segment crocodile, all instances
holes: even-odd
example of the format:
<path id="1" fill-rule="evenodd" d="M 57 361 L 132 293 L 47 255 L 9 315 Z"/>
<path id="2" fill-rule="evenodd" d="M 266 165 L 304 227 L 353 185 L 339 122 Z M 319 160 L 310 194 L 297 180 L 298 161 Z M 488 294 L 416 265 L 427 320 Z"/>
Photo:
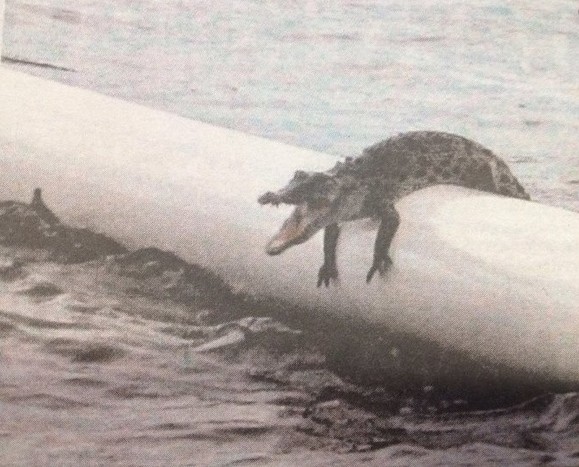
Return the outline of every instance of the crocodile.
<path id="1" fill-rule="evenodd" d="M 341 223 L 366 218 L 375 218 L 381 220 L 374 246 L 373 261 L 366 277 L 367 284 L 371 281 L 376 272 L 383 276 L 393 263 L 389 255 L 390 245 L 400 223 L 400 216 L 394 205 L 401 198 L 425 187 L 442 184 L 450 184 L 516 198 L 530 200 L 529 196 L 504 162 L 490 150 L 475 142 L 459 135 L 434 131 L 415 131 L 400 134 L 369 147 L 357 158 L 348 157 L 326 172 L 308 172 L 297 170 L 288 185 L 276 192 L 268 192 L 259 197 L 259 204 L 287 204 L 296 206 L 292 214 L 283 224 L 280 230 L 267 244 L 266 253 L 276 256 L 291 247 L 305 242 L 320 230 L 324 228 L 324 261 L 318 273 L 317 286 L 327 285 L 338 280 L 336 253 Z"/>

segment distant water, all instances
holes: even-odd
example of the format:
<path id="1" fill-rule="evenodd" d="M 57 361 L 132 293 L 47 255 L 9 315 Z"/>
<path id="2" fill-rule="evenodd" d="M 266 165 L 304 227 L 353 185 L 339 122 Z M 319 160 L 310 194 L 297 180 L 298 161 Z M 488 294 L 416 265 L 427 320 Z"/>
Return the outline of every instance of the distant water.
<path id="1" fill-rule="evenodd" d="M 358 0 L 343 1 L 299 0 L 284 2 L 237 0 L 225 2 L 194 0 L 141 1 L 113 0 L 66 2 L 62 0 L 6 0 L 5 54 L 7 65 L 35 74 L 215 124 L 338 155 L 355 155 L 367 146 L 397 132 L 418 129 L 434 129 L 455 132 L 481 142 L 505 158 L 535 199 L 579 211 L 579 17 L 575 0 L 505 2 L 498 0 L 482 0 L 475 3 L 453 0 L 435 2 Z M 37 62 L 45 66 L 27 65 L 17 61 Z"/>

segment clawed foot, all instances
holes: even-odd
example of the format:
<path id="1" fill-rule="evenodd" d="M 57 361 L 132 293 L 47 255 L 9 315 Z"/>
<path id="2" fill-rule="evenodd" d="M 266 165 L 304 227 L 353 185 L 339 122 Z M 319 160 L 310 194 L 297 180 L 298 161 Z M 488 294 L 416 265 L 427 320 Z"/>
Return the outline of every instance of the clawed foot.
<path id="1" fill-rule="evenodd" d="M 367 275 L 366 280 L 367 283 L 369 283 L 377 270 L 381 276 L 385 276 L 384 275 L 390 268 L 392 264 L 392 259 L 388 256 L 384 257 L 379 260 L 375 260 Z"/>
<path id="2" fill-rule="evenodd" d="M 319 287 L 323 284 L 327 287 L 329 287 L 330 283 L 338 283 L 338 271 L 336 265 L 330 265 L 324 264 L 320 269 L 318 275 L 317 287 Z"/>

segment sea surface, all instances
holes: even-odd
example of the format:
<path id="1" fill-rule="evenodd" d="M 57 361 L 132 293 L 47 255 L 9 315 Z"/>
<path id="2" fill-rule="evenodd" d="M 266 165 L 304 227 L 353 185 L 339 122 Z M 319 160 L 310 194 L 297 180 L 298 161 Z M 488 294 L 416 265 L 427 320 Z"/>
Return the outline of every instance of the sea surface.
<path id="1" fill-rule="evenodd" d="M 25 202 L 0 201 L 0 466 L 182 465 L 215 466 L 252 465 L 319 466 L 384 465 L 579 465 L 579 393 L 493 367 L 478 367 L 427 342 L 361 323 L 341 322 L 277 303 L 262 303 L 235 293 L 215 275 L 154 247 L 131 252 L 111 239 L 49 222 Z M 341 156 L 356 155 L 365 147 L 403 130 L 430 129 L 455 132 L 481 142 L 503 157 L 535 200 L 579 211 L 579 20 L 576 1 L 334 1 L 76 0 L 6 0 L 3 66 L 226 127 Z M 468 368 L 478 375 L 450 373 L 443 379 L 435 364 Z"/>

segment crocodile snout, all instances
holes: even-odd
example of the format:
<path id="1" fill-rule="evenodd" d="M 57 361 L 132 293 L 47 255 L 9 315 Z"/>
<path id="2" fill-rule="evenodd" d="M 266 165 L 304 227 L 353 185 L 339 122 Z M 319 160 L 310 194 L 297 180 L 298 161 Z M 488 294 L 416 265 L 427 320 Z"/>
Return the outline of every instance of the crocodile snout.
<path id="1" fill-rule="evenodd" d="M 258 198 L 258 203 L 263 204 L 261 205 L 270 204 L 278 204 L 280 203 L 279 196 L 274 193 L 270 191 L 264 194 Z"/>

